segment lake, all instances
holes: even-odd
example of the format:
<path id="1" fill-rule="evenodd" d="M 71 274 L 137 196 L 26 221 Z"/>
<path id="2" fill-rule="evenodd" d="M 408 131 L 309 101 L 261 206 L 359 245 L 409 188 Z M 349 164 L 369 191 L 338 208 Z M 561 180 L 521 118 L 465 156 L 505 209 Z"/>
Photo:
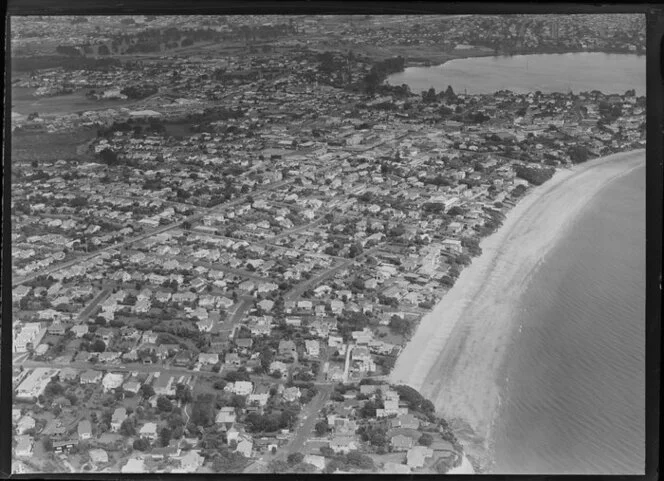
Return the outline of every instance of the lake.
<path id="1" fill-rule="evenodd" d="M 487 94 L 506 89 L 520 94 L 538 90 L 545 93 L 572 91 L 576 93 L 583 91 L 599 90 L 606 94 L 622 94 L 629 89 L 635 89 L 637 95 L 645 95 L 646 85 L 646 56 L 631 54 L 611 54 L 591 52 L 581 53 L 550 54 L 480 57 L 452 60 L 441 65 L 426 67 L 410 67 L 399 73 L 389 76 L 386 82 L 392 85 L 407 84 L 413 93 L 419 93 L 432 87 L 438 92 L 451 85 L 456 93 Z"/>

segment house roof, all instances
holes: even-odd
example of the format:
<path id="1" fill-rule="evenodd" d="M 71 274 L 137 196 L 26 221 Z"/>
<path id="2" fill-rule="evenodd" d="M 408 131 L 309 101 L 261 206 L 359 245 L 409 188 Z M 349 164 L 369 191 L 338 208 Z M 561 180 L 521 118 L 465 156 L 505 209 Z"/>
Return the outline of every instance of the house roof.
<path id="1" fill-rule="evenodd" d="M 83 420 L 78 423 L 78 431 L 79 435 L 89 433 L 91 433 L 92 430 L 90 421 L 86 419 L 87 420 Z"/>

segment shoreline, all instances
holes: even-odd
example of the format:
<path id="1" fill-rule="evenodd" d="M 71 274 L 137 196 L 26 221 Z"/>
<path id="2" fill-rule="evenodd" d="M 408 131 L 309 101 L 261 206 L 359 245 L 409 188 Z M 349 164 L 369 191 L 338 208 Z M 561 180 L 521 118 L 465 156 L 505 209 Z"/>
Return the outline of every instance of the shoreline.
<path id="1" fill-rule="evenodd" d="M 531 277 L 546 255 L 595 196 L 608 184 L 644 164 L 645 149 L 638 149 L 597 158 L 569 169 L 557 170 L 552 179 L 534 188 L 507 213 L 505 222 L 496 232 L 480 241 L 483 253 L 462 271 L 456 283 L 429 313 L 422 318 L 413 336 L 399 356 L 389 377 L 391 383 L 408 385 L 416 389 L 433 402 L 438 413 L 447 420 L 458 433 L 467 454 L 482 468 L 490 464 L 492 426 L 500 403 L 500 374 L 503 369 L 506 351 L 513 334 L 512 314 Z"/>
<path id="2" fill-rule="evenodd" d="M 406 58 L 404 69 L 414 67 L 434 67 L 441 66 L 453 60 L 463 60 L 475 58 L 498 57 L 507 57 L 537 55 L 558 55 L 588 53 L 604 53 L 610 55 L 626 55 L 647 56 L 643 53 L 626 51 L 598 50 L 577 50 L 577 51 L 549 49 L 547 50 L 528 52 L 529 51 L 507 53 L 509 52 L 498 52 L 490 53 L 478 52 L 470 54 L 462 54 L 456 55 L 452 53 L 443 54 L 449 58 L 434 60 L 424 57 L 413 57 L 417 60 Z M 429 65 L 426 64 L 428 61 Z"/>

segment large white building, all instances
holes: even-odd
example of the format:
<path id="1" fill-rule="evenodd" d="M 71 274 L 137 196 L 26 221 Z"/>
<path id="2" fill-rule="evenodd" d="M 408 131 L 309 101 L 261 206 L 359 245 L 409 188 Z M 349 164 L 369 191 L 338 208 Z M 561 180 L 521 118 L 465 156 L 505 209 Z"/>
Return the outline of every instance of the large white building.
<path id="1" fill-rule="evenodd" d="M 46 387 L 53 377 L 59 373 L 60 369 L 40 368 L 36 368 L 29 374 L 23 380 L 16 389 L 16 399 L 29 400 L 33 400 L 39 397 L 44 392 Z"/>
<path id="2" fill-rule="evenodd" d="M 46 333 L 46 328 L 41 323 L 35 322 L 30 323 L 25 323 L 18 332 L 15 332 L 13 343 L 14 352 L 18 353 L 27 351 L 29 346 L 36 347 Z"/>

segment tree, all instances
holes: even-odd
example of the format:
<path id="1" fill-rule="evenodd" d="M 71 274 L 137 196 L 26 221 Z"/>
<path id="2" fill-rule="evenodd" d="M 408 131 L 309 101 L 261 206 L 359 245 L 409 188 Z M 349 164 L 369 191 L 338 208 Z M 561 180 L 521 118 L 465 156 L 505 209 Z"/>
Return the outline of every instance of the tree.
<path id="1" fill-rule="evenodd" d="M 569 151 L 570 160 L 576 164 L 580 163 L 585 162 L 589 159 L 589 153 L 588 149 L 582 146 L 572 146 Z"/>
<path id="2" fill-rule="evenodd" d="M 168 445 L 172 436 L 172 430 L 167 427 L 163 427 L 165 428 L 162 428 L 159 434 L 160 441 L 163 447 L 169 446 Z"/>
<path id="3" fill-rule="evenodd" d="M 395 387 L 395 389 L 403 400 L 407 403 L 411 409 L 421 411 L 428 414 L 434 412 L 435 408 L 431 402 L 425 398 L 416 390 L 409 386 L 403 385 L 399 385 Z"/>
<path id="4" fill-rule="evenodd" d="M 215 410 L 214 395 L 207 393 L 198 395 L 194 401 L 192 407 L 191 422 L 197 425 L 205 427 L 212 425 L 215 419 Z"/>
<path id="5" fill-rule="evenodd" d="M 370 400 L 364 404 L 360 410 L 360 416 L 364 418 L 373 418 L 376 416 L 376 412 L 377 406 L 375 402 Z"/>
<path id="6" fill-rule="evenodd" d="M 368 440 L 373 446 L 380 447 L 385 447 L 388 443 L 388 439 L 387 434 L 385 428 L 381 426 L 377 426 L 372 429 L 368 434 Z"/>
<path id="7" fill-rule="evenodd" d="M 328 446 L 321 446 L 320 449 L 320 454 L 326 457 L 331 457 L 335 455 L 335 453 L 333 449 Z"/>
<path id="8" fill-rule="evenodd" d="M 411 331 L 411 323 L 405 319 L 403 319 L 397 315 L 393 315 L 390 320 L 389 328 L 395 333 L 405 336 L 409 335 Z"/>
<path id="9" fill-rule="evenodd" d="M 156 402 L 157 407 L 160 412 L 171 412 L 173 408 L 173 406 L 170 400 L 166 397 L 162 395 L 160 395 L 157 399 L 157 404 Z"/>
<path id="10" fill-rule="evenodd" d="M 148 440 L 144 438 L 138 438 L 140 439 L 136 439 L 133 443 L 133 449 L 140 451 L 144 451 L 148 449 L 150 445 Z"/>
<path id="11" fill-rule="evenodd" d="M 237 371 L 229 371 L 224 377 L 224 379 L 228 382 L 247 381 L 251 380 L 249 374 L 245 371 L 235 370 Z"/>
<path id="12" fill-rule="evenodd" d="M 316 434 L 319 436 L 324 436 L 328 431 L 328 425 L 327 421 L 323 420 L 316 423 L 315 428 Z"/>
<path id="13" fill-rule="evenodd" d="M 433 438 L 430 434 L 426 433 L 425 433 L 419 438 L 418 443 L 421 445 L 425 446 L 429 446 L 433 443 Z"/>
<path id="14" fill-rule="evenodd" d="M 129 419 L 125 419 L 122 423 L 118 432 L 124 436 L 130 437 L 128 436 L 133 436 L 136 434 L 136 430 L 133 421 Z"/>
<path id="15" fill-rule="evenodd" d="M 219 450 L 219 451 L 213 462 L 213 468 L 215 472 L 228 473 L 226 472 L 233 473 L 241 472 L 246 465 L 247 461 L 242 454 L 228 450 L 228 448 L 224 447 Z"/>
<path id="16" fill-rule="evenodd" d="M 269 472 L 274 473 L 283 473 L 288 472 L 289 468 L 289 464 L 285 462 L 280 460 L 274 460 L 269 462 L 268 468 Z"/>
<path id="17" fill-rule="evenodd" d="M 96 339 L 91 345 L 91 351 L 94 352 L 104 352 L 106 348 L 106 345 L 103 340 L 99 339 Z"/>
<path id="18" fill-rule="evenodd" d="M 47 398 L 51 398 L 59 395 L 64 392 L 64 388 L 57 380 L 53 379 L 47 384 L 44 393 Z"/>
<path id="19" fill-rule="evenodd" d="M 524 179 L 531 183 L 535 185 L 541 185 L 552 177 L 555 172 L 555 169 L 551 167 L 547 168 L 542 168 L 521 166 L 517 166 L 515 170 L 517 177 Z"/>
<path id="20" fill-rule="evenodd" d="M 244 408 L 246 405 L 246 398 L 245 396 L 237 395 L 233 395 L 230 401 L 230 406 L 238 408 Z"/>
<path id="21" fill-rule="evenodd" d="M 464 214 L 464 210 L 460 207 L 458 206 L 454 206 L 450 208 L 448 212 L 448 215 L 453 216 L 462 215 Z"/>
<path id="22" fill-rule="evenodd" d="M 458 264 L 466 266 L 470 264 L 471 260 L 469 256 L 465 254 L 458 254 L 460 255 L 456 256 L 455 260 Z"/>
<path id="23" fill-rule="evenodd" d="M 295 452 L 288 455 L 287 459 L 288 465 L 292 466 L 299 463 L 303 461 L 304 457 L 304 455 L 303 454 L 299 452 Z"/>
<path id="24" fill-rule="evenodd" d="M 267 372 L 271 363 L 272 363 L 274 356 L 272 349 L 268 346 L 265 346 L 260 352 L 260 359 L 261 367 Z"/>
<path id="25" fill-rule="evenodd" d="M 434 102 L 436 99 L 436 92 L 435 90 L 432 86 L 428 91 L 424 92 L 422 92 L 422 98 L 424 102 Z"/>
<path id="26" fill-rule="evenodd" d="M 180 401 L 184 404 L 191 402 L 193 398 L 191 393 L 191 389 L 187 386 L 179 382 L 176 386 L 176 391 L 175 398 Z"/>
<path id="27" fill-rule="evenodd" d="M 100 159 L 105 163 L 109 165 L 114 165 L 118 163 L 118 156 L 116 152 L 111 149 L 107 148 L 102 150 L 99 154 Z"/>
<path id="28" fill-rule="evenodd" d="M 148 399 L 155 395 L 155 392 L 151 385 L 145 384 L 143 384 L 140 389 L 142 396 L 146 399 Z"/>
<path id="29" fill-rule="evenodd" d="M 374 467 L 374 463 L 372 459 L 368 456 L 364 455 L 357 451 L 350 451 L 346 456 L 347 462 L 352 465 L 360 469 L 371 469 Z"/>
<path id="30" fill-rule="evenodd" d="M 68 393 L 64 395 L 69 401 L 71 405 L 72 406 L 76 406 L 76 405 L 78 402 L 78 397 L 73 393 Z"/>

